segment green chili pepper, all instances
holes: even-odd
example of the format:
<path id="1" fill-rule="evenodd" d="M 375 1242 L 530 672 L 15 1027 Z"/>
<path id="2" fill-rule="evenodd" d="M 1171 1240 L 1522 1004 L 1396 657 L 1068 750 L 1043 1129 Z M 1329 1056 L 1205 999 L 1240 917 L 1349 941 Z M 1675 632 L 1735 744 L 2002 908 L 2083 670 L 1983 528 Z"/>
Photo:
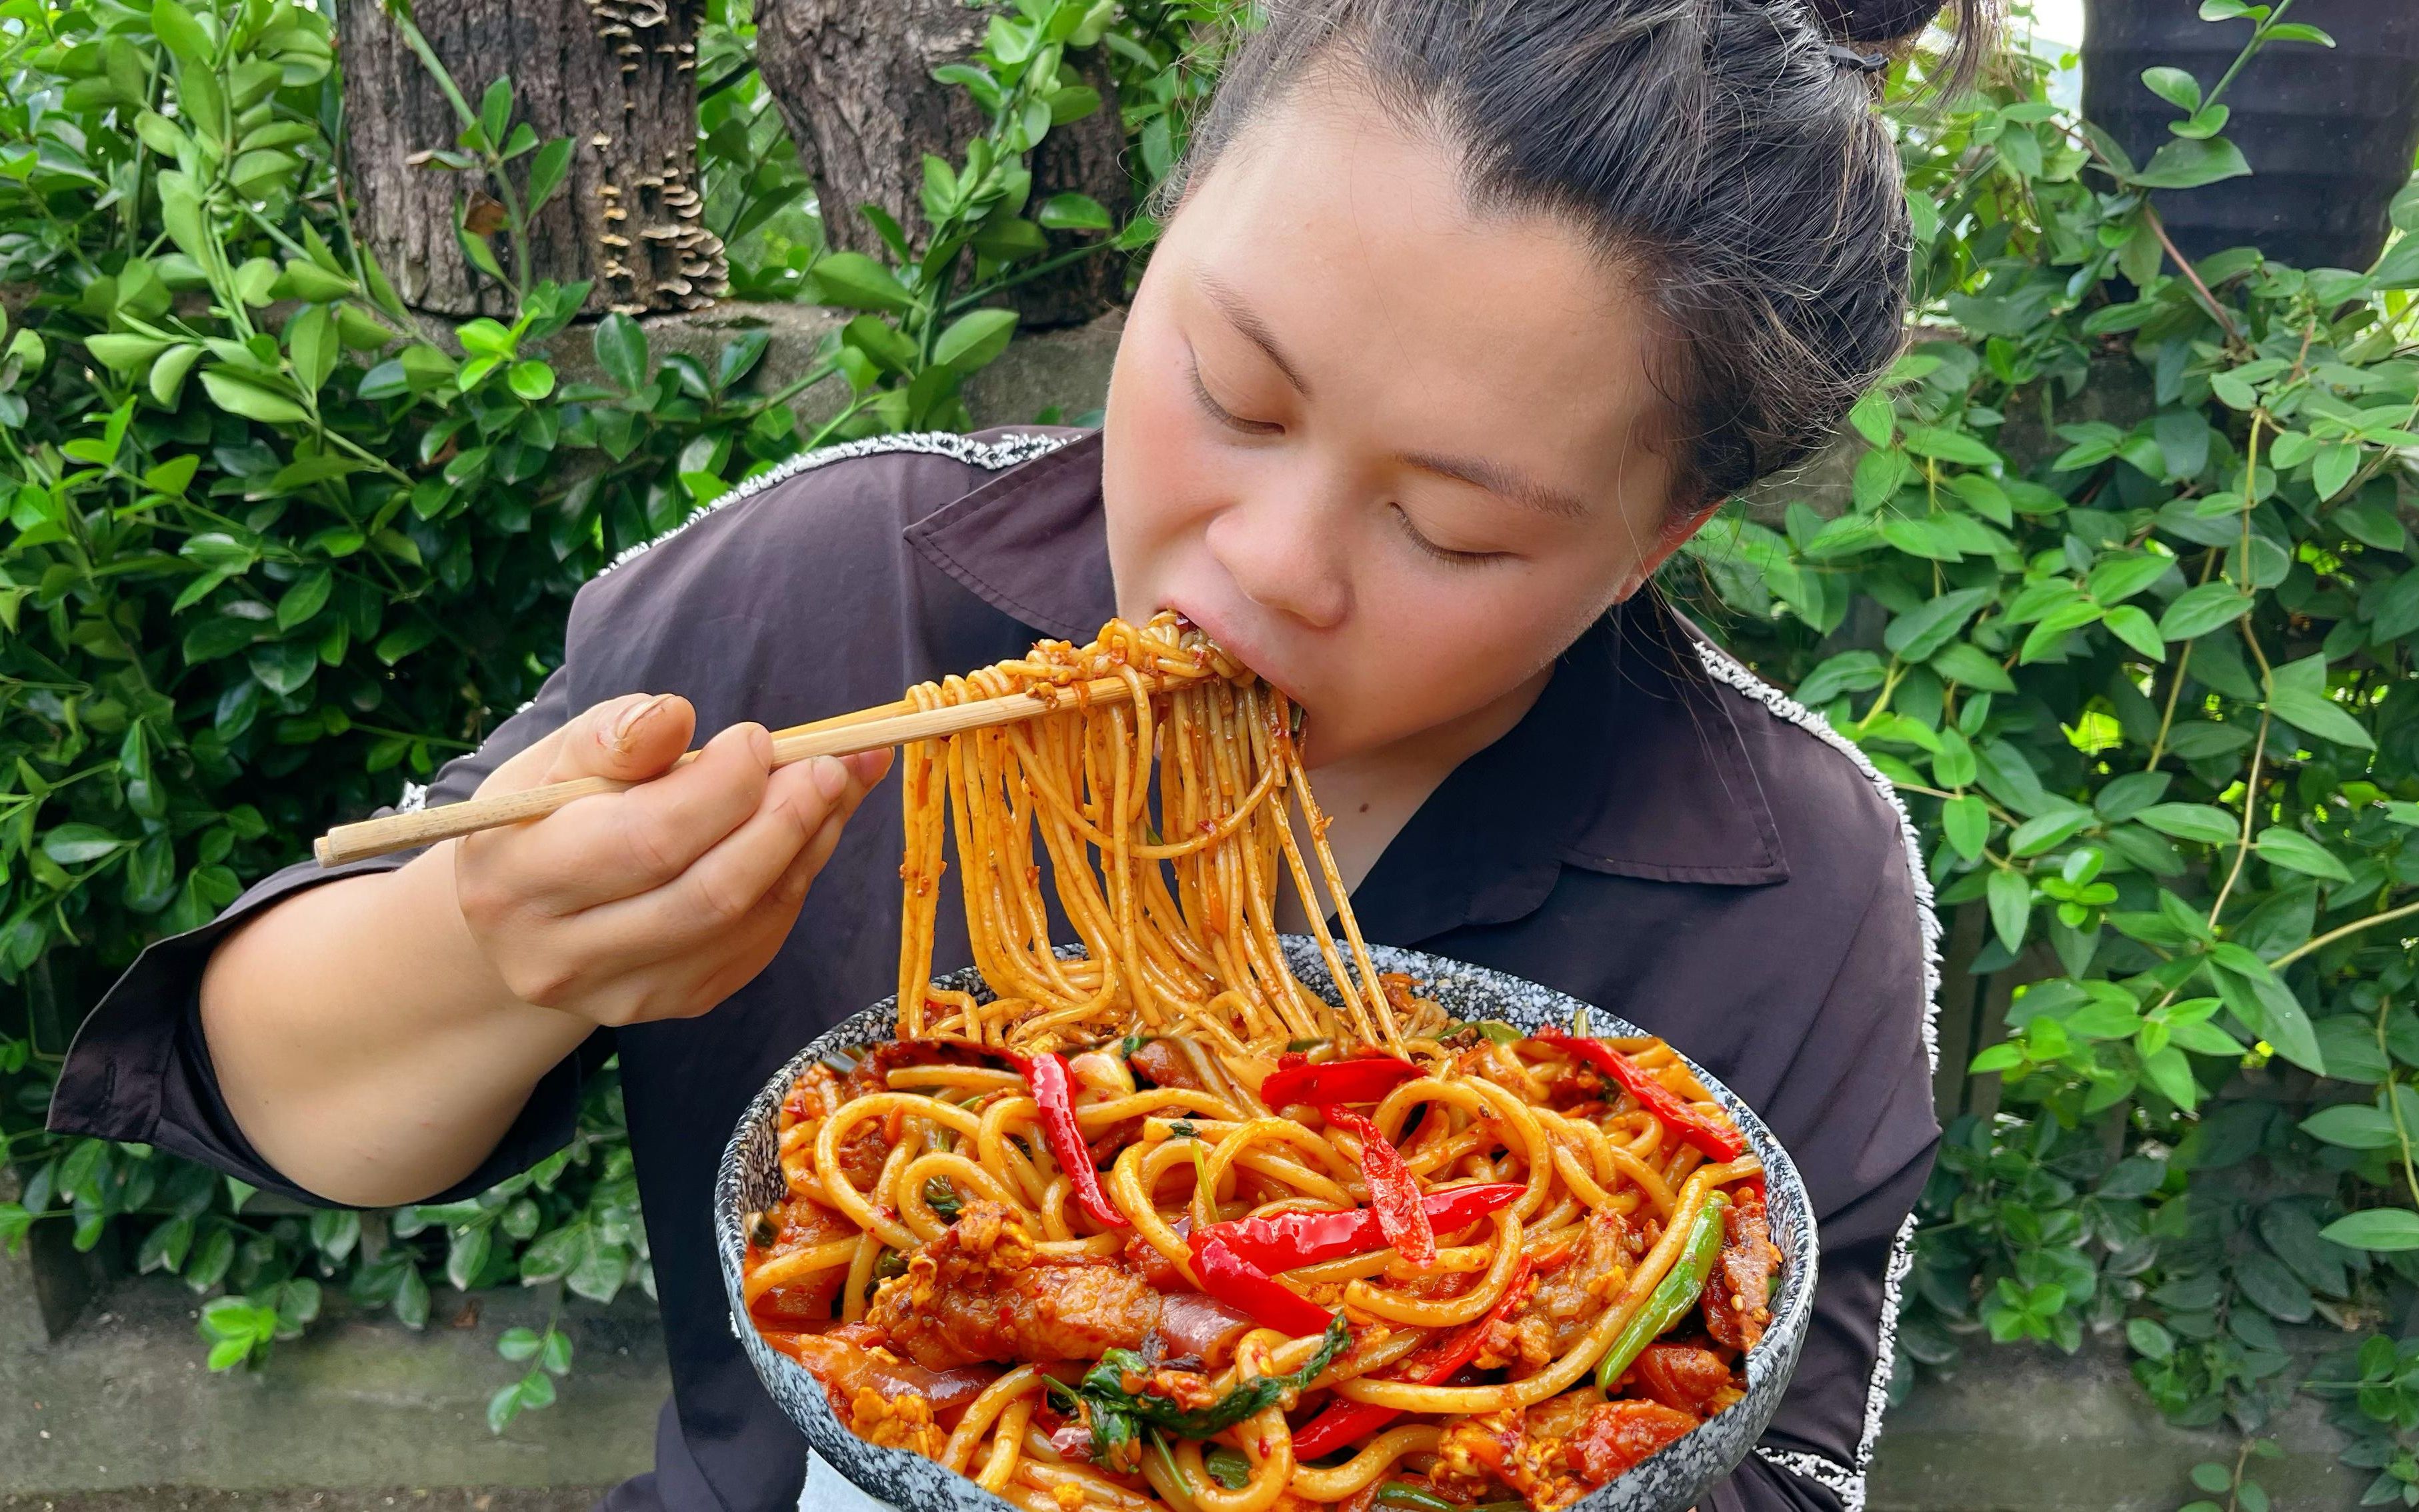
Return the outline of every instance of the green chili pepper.
<path id="1" fill-rule="evenodd" d="M 953 1185 L 945 1178 L 936 1176 L 928 1180 L 923 1188 L 923 1197 L 935 1213 L 945 1220 L 953 1221 L 962 1210 L 963 1202 Z"/>
<path id="2" fill-rule="evenodd" d="M 1623 1374 L 1643 1349 L 1685 1316 L 1700 1297 L 1721 1249 L 1724 1231 L 1723 1211 L 1728 1204 L 1727 1195 L 1717 1193 L 1696 1218 L 1672 1266 L 1612 1343 L 1596 1369 L 1597 1387 L 1610 1396 Z"/>
<path id="3" fill-rule="evenodd" d="M 1456 1021 L 1447 1024 L 1445 1032 L 1449 1035 L 1470 1030 L 1497 1044 L 1511 1044 L 1525 1037 L 1523 1031 L 1505 1022 L 1495 1020 Z"/>
<path id="4" fill-rule="evenodd" d="M 1384 1505 L 1411 1509 L 1415 1512 L 1464 1512 L 1458 1504 L 1407 1482 L 1392 1481 L 1379 1488 L 1375 1500 Z"/>
<path id="5" fill-rule="evenodd" d="M 887 1279 L 907 1273 L 908 1264 L 906 1254 L 900 1251 L 886 1248 L 877 1257 L 872 1273 L 875 1279 Z"/>

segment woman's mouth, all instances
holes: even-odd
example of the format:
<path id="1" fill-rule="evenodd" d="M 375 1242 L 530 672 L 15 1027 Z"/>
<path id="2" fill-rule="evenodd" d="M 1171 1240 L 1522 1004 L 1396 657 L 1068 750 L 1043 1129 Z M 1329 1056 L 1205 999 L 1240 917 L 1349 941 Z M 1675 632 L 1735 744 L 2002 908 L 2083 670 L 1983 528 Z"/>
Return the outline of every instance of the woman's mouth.
<path id="1" fill-rule="evenodd" d="M 1250 669 L 1299 707 L 1305 702 L 1297 687 L 1289 682 L 1263 644 L 1247 636 L 1237 633 L 1230 623 L 1214 614 L 1197 610 L 1179 604 L 1169 605 L 1184 623 L 1202 631 L 1214 644 Z"/>

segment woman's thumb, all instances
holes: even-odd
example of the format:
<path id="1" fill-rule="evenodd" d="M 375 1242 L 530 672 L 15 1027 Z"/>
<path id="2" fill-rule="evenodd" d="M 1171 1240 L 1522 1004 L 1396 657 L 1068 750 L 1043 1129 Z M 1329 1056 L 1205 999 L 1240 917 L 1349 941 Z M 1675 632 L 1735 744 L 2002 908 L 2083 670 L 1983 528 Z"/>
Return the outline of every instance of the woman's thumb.
<path id="1" fill-rule="evenodd" d="M 653 778 L 670 767 L 687 748 L 695 725 L 695 711 L 686 700 L 672 694 L 635 694 L 599 703 L 576 717 L 566 728 L 547 782 L 593 776 L 628 781 Z"/>

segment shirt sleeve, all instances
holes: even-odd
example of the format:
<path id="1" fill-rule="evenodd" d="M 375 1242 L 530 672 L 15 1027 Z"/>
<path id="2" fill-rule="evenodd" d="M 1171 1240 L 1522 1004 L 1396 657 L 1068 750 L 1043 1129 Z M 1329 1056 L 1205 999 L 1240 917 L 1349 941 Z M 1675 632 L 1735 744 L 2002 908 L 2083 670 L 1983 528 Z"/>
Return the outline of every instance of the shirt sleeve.
<path id="1" fill-rule="evenodd" d="M 1791 1385 L 1754 1456 L 1700 1503 L 1700 1512 L 1863 1512 L 1869 1471 L 1892 1374 L 1899 1291 L 1910 1265 L 1914 1210 L 1932 1167 L 1940 1134 L 1932 1101 L 1930 1026 L 1934 982 L 1926 905 L 1916 903 L 1904 854 L 1896 848 L 1841 963 L 1774 1118 L 1775 1127 L 1809 1131 L 1791 1143 L 1813 1200 L 1819 1236 L 1820 1272 L 1810 1327 Z"/>
<path id="2" fill-rule="evenodd" d="M 322 1206 L 326 1200 L 297 1186 L 266 1162 L 242 1134 L 222 1096 L 199 1018 L 199 983 L 210 952 L 231 929 L 297 892 L 345 877 L 395 870 L 422 853 L 417 849 L 327 868 L 306 860 L 263 877 L 207 925 L 147 946 L 80 1026 L 61 1069 L 48 1114 L 53 1131 L 146 1144 L 206 1164 L 260 1188 Z M 489 1156 L 461 1181 L 428 1201 L 453 1200 L 476 1194 L 566 1144 L 574 1132 L 582 1082 L 613 1050 L 609 1031 L 600 1029 L 545 1075 Z M 480 748 L 443 765 L 426 787 L 377 813 L 466 799 L 499 764 L 569 719 L 568 673 L 560 669 L 547 679 L 534 701 L 500 725 Z"/>

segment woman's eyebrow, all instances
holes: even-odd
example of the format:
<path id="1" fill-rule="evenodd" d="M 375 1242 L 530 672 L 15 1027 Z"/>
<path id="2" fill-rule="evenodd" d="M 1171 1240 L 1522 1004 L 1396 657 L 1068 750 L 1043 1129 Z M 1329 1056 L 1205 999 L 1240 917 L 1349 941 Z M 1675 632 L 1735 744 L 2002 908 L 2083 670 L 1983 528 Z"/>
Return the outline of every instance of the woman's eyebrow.
<path id="1" fill-rule="evenodd" d="M 1395 459 L 1409 466 L 1468 483 L 1546 514 L 1563 517 L 1584 517 L 1588 505 L 1580 498 L 1545 484 L 1513 469 L 1481 458 L 1462 457 L 1423 453 L 1399 454 Z"/>
<path id="2" fill-rule="evenodd" d="M 1305 398 L 1312 396 L 1310 386 L 1283 350 L 1267 325 L 1239 291 L 1210 271 L 1202 270 L 1196 274 L 1197 285 L 1242 335 L 1260 347 L 1285 378 Z"/>

